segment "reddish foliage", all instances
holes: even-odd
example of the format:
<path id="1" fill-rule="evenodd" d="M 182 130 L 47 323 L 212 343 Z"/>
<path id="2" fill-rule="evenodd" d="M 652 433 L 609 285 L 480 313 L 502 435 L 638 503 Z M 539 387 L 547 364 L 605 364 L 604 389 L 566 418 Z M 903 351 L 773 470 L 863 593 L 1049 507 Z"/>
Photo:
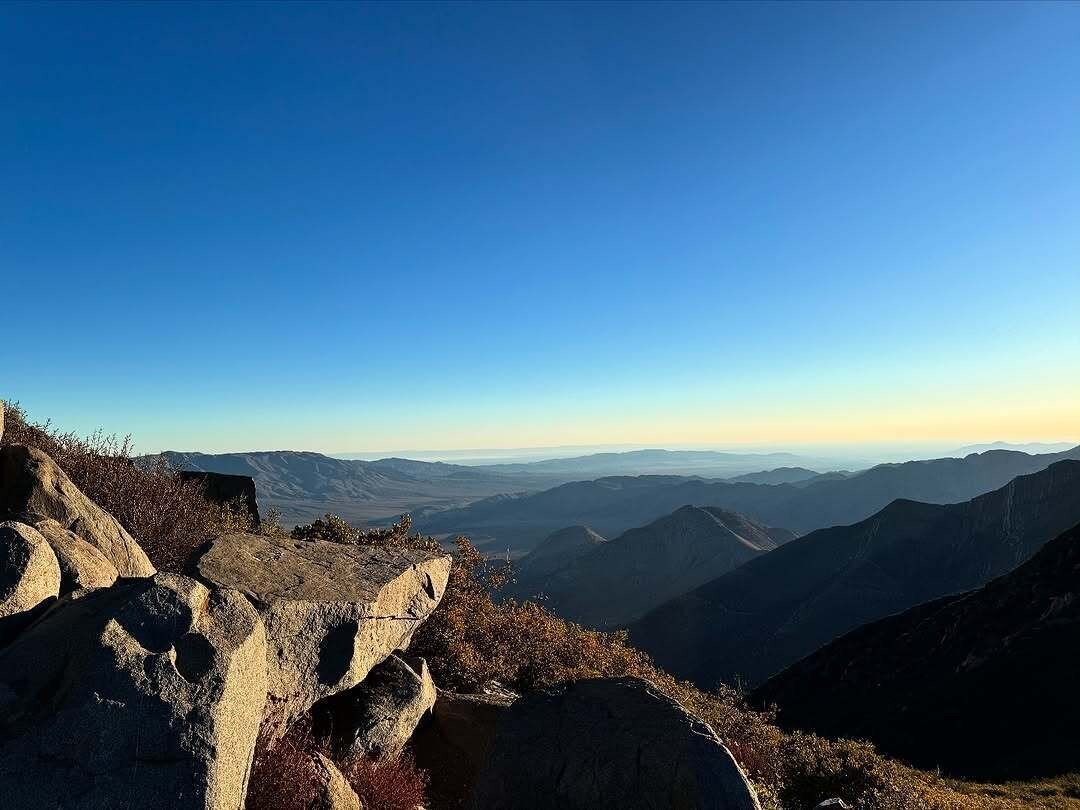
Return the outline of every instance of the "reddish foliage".
<path id="1" fill-rule="evenodd" d="M 311 810 L 321 795 L 323 783 L 311 754 L 313 748 L 309 725 L 299 722 L 278 741 L 272 743 L 265 734 L 261 735 L 256 747 L 245 806 L 249 810 Z"/>
<path id="2" fill-rule="evenodd" d="M 156 567 L 163 570 L 179 571 L 192 551 L 208 539 L 229 531 L 249 531 L 254 527 L 241 503 L 231 507 L 213 503 L 204 497 L 202 485 L 195 481 L 184 481 L 160 459 L 135 459 L 130 440 L 97 432 L 87 437 L 56 431 L 48 424 L 32 424 L 18 406 L 7 404 L 2 444 L 21 444 L 39 449 L 51 457 L 87 497 L 112 514 L 134 536 Z"/>
<path id="3" fill-rule="evenodd" d="M 365 810 L 415 810 L 426 803 L 426 792 L 429 782 L 427 773 L 417 767 L 412 754 L 407 751 L 395 758 L 383 760 L 376 760 L 360 757 L 348 760 L 340 766 L 343 774 L 357 793 Z"/>

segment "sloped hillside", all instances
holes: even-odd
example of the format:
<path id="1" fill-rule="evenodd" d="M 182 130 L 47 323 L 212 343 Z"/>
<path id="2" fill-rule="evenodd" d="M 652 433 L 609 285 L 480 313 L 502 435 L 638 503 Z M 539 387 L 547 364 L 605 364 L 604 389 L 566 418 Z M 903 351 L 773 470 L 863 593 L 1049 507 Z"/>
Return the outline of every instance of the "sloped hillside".
<path id="1" fill-rule="evenodd" d="M 535 582 L 549 575 L 608 541 L 590 528 L 584 526 L 572 526 L 552 533 L 546 538 L 531 552 L 513 566 L 520 583 Z"/>
<path id="2" fill-rule="evenodd" d="M 791 540 L 795 536 L 786 530 L 767 528 L 743 516 L 712 507 L 685 506 L 646 526 L 629 530 L 617 538 L 570 559 L 564 565 L 544 573 L 531 572 L 530 555 L 524 559 L 514 593 L 523 598 L 540 596 L 554 613 L 589 627 L 608 629 L 625 625 L 658 605 Z"/>
<path id="3" fill-rule="evenodd" d="M 757 684 L 840 635 L 866 623 L 941 596 L 974 588 L 1026 561 L 1050 539 L 1080 521 L 1080 461 L 1062 461 L 1038 473 L 1020 477 L 1000 489 L 966 502 L 946 506 L 898 500 L 871 518 L 852 525 L 819 530 L 790 543 L 656 609 L 630 627 L 630 641 L 653 655 L 661 666 L 706 687 L 722 681 Z"/>
<path id="4" fill-rule="evenodd" d="M 766 682 L 755 694 L 757 701 L 778 706 L 781 724 L 829 735 L 869 738 L 885 751 L 918 764 L 968 776 L 1021 778 L 1055 775 L 1080 768 L 1080 692 L 1080 557 L 1079 525 L 1052 541 L 1020 568 L 972 592 L 943 598 L 860 628 L 840 638 Z"/>

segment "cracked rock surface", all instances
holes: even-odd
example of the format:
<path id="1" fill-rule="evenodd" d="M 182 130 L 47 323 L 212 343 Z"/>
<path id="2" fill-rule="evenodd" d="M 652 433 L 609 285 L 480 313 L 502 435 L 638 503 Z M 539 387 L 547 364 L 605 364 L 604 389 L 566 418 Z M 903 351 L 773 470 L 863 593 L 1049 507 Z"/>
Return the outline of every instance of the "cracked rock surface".
<path id="1" fill-rule="evenodd" d="M 212 585 L 235 589 L 246 595 L 258 611 L 266 628 L 269 699 L 267 705 L 267 728 L 275 735 L 283 734 L 290 722 L 322 699 L 354 687 L 378 664 L 396 650 L 406 648 L 414 632 L 440 602 L 450 573 L 451 557 L 413 549 L 396 549 L 247 534 L 229 534 L 214 540 L 194 563 L 195 574 Z"/>
<path id="2" fill-rule="evenodd" d="M 500 720 L 491 752 L 480 774 L 473 799 L 474 810 L 656 810 L 664 809 L 761 810 L 755 792 L 726 747 L 708 725 L 645 681 L 632 678 L 580 680 L 524 696 L 507 709 Z"/>
<path id="3" fill-rule="evenodd" d="M 172 807 L 238 810 L 242 807 L 266 692 L 266 638 L 257 614 L 242 595 L 228 590 L 212 591 L 188 577 L 160 573 L 152 578 L 122 579 L 110 588 L 72 592 L 0 652 L 0 804 L 25 810 L 87 810 L 103 808 Z"/>

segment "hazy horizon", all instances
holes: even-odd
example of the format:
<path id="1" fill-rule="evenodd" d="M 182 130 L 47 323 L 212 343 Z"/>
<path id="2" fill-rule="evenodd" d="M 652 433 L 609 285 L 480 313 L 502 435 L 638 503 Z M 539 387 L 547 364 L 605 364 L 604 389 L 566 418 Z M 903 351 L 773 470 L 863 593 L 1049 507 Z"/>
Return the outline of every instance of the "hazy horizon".
<path id="1" fill-rule="evenodd" d="M 390 449 L 366 451 L 324 451 L 303 447 L 274 447 L 212 450 L 178 447 L 148 449 L 138 448 L 139 452 L 152 453 L 168 451 L 216 454 L 238 454 L 288 451 L 317 453 L 342 460 L 376 460 L 395 458 L 473 466 L 499 464 L 518 464 L 613 453 L 617 454 L 653 450 L 727 453 L 735 455 L 761 456 L 763 460 L 777 455 L 777 466 L 786 466 L 783 456 L 795 457 L 805 462 L 816 461 L 832 470 L 844 466 L 855 468 L 880 463 L 938 457 L 1000 448 L 1032 453 L 1052 453 L 1080 446 L 1080 441 L 1026 442 L 1010 442 L 996 440 L 981 442 L 936 443 L 880 442 L 839 444 L 723 445 L 696 443 L 660 445 L 644 443 L 578 445 L 495 448 Z"/>

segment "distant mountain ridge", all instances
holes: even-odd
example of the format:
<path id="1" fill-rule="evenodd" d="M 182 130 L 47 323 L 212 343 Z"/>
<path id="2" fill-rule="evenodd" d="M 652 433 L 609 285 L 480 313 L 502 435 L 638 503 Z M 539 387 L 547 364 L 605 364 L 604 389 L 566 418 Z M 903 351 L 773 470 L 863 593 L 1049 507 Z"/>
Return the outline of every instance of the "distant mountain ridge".
<path id="1" fill-rule="evenodd" d="M 643 527 L 632 529 L 614 539 L 584 548 L 578 545 L 562 556 L 562 566 L 544 565 L 539 571 L 532 557 L 537 554 L 550 562 L 552 538 L 560 539 L 558 532 L 524 558 L 518 569 L 520 578 L 512 593 L 522 599 L 542 594 L 547 607 L 559 615 L 589 627 L 603 629 L 622 626 L 658 605 L 795 538 L 790 531 L 765 527 L 738 514 L 710 507 L 685 506 Z"/>
<path id="2" fill-rule="evenodd" d="M 866 521 L 815 531 L 657 608 L 630 627 L 631 642 L 648 652 L 668 671 L 707 687 L 722 681 L 756 684 L 853 628 L 941 596 L 974 588 L 1028 560 L 1047 541 L 1080 521 L 1080 461 L 1060 461 L 1037 473 L 1019 477 L 999 489 L 965 502 L 945 506 L 898 499 Z"/>
<path id="3" fill-rule="evenodd" d="M 481 498 L 533 492 L 576 480 L 597 478 L 614 472 L 647 473 L 654 469 L 684 474 L 732 475 L 756 472 L 780 463 L 802 460 L 790 452 L 768 454 L 654 450 L 600 453 L 592 455 L 515 464 L 466 465 L 392 457 L 374 460 L 345 459 L 313 452 L 280 450 L 216 454 L 170 451 L 158 454 L 178 469 L 250 476 L 256 481 L 262 503 L 280 509 L 287 523 L 309 520 L 331 510 L 352 521 L 385 523 L 406 512 L 422 515 L 464 506 Z"/>
<path id="4" fill-rule="evenodd" d="M 463 508 L 416 514 L 417 525 L 432 533 L 460 533 L 491 538 L 490 548 L 528 550 L 551 532 L 569 525 L 586 525 L 608 538 L 661 517 L 684 505 L 713 506 L 743 514 L 765 525 L 784 528 L 801 533 L 828 526 L 849 524 L 868 517 L 900 497 L 930 503 L 956 503 L 1000 487 L 1017 476 L 1038 471 L 1061 459 L 1080 459 L 1080 447 L 1061 453 L 1035 456 L 1011 451 L 992 451 L 959 459 L 951 458 L 880 465 L 855 474 L 825 474 L 804 484 L 764 484 L 671 476 L 619 476 L 567 483 L 541 492 L 479 500 Z"/>
<path id="5" fill-rule="evenodd" d="M 344 460 L 312 452 L 294 451 L 274 451 L 219 454 L 167 451 L 159 455 L 177 469 L 247 475 L 255 480 L 260 504 L 281 508 L 286 523 L 304 522 L 331 511 L 351 520 L 364 523 L 385 521 L 422 507 L 436 509 L 457 506 L 501 492 L 544 489 L 559 480 L 543 476 L 493 474 L 480 468 L 442 463 L 391 458 L 374 461 Z"/>
<path id="6" fill-rule="evenodd" d="M 522 463 L 501 463 L 482 465 L 483 469 L 499 473 L 551 473 L 578 478 L 594 478 L 617 475 L 656 475 L 671 474 L 710 477 L 728 477 L 783 466 L 792 466 L 820 461 L 788 452 L 738 453 L 724 451 L 645 449 L 629 451 L 598 453 L 568 458 L 558 458 Z"/>
<path id="7" fill-rule="evenodd" d="M 774 469 L 742 474 L 726 479 L 732 482 L 742 482 L 764 484 L 797 484 L 812 481 L 823 474 L 801 467 L 781 467 Z"/>
<path id="8" fill-rule="evenodd" d="M 1016 443 L 1000 441 L 969 445 L 957 449 L 950 454 L 961 457 L 974 453 L 980 453 L 992 450 L 1009 450 L 1035 454 L 1057 453 L 1069 450 L 1077 445 L 1072 442 L 1038 442 Z"/>
<path id="9" fill-rule="evenodd" d="M 950 774 L 977 778 L 1012 779 L 1052 776 L 1080 769 L 1080 748 L 1076 731 L 1080 724 L 1080 654 L 1080 529 L 1079 525 L 1046 544 L 1029 562 L 975 591 L 942 598 L 856 629 L 836 640 L 767 681 L 753 696 L 762 704 L 778 704 L 780 724 L 815 731 L 822 735 L 870 738 L 883 751 L 925 767 L 942 767 Z"/>

